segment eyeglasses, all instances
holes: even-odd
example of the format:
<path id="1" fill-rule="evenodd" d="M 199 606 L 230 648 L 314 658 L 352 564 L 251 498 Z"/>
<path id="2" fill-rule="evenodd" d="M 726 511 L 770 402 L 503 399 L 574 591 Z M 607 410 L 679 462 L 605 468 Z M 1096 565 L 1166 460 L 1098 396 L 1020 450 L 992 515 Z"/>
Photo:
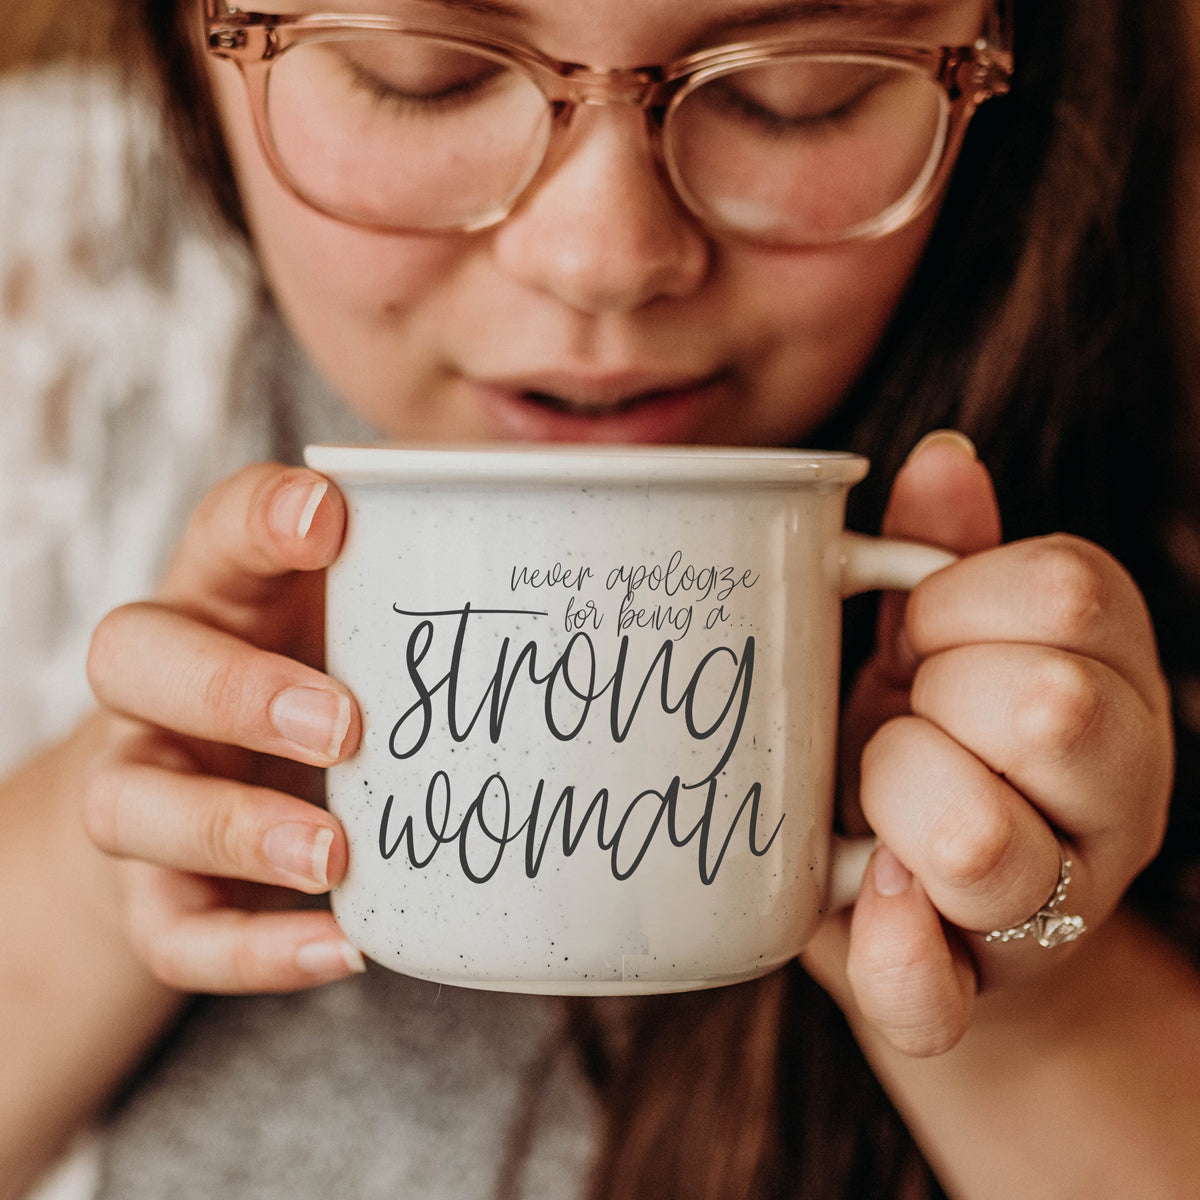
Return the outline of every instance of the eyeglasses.
<path id="1" fill-rule="evenodd" d="M 932 47 L 906 42 L 843 42 L 788 39 L 721 45 L 661 66 L 611 70 L 564 62 L 500 37 L 462 34 L 375 15 L 272 15 L 226 8 L 222 0 L 206 0 L 207 50 L 236 63 L 245 82 L 260 145 L 277 178 L 301 200 L 326 215 L 363 227 L 396 232 L 470 232 L 491 226 L 509 216 L 582 106 L 628 102 L 644 112 L 658 160 L 683 204 L 714 234 L 774 245 L 818 245 L 885 236 L 914 218 L 937 192 L 977 106 L 1008 91 L 1013 66 L 1007 5 L 997 2 L 974 45 Z"/>

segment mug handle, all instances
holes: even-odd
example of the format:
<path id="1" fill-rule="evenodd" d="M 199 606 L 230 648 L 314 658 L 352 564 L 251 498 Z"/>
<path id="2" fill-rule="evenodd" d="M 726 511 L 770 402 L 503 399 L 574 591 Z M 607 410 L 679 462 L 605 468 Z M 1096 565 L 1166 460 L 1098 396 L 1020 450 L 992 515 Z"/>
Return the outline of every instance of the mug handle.
<path id="1" fill-rule="evenodd" d="M 957 561 L 958 556 L 944 549 L 926 544 L 845 532 L 840 541 L 840 591 L 842 598 L 873 590 L 909 591 L 929 575 Z M 835 836 L 832 844 L 829 892 L 831 912 L 850 907 L 857 898 L 868 861 L 877 844 L 874 837 L 844 838 Z"/>

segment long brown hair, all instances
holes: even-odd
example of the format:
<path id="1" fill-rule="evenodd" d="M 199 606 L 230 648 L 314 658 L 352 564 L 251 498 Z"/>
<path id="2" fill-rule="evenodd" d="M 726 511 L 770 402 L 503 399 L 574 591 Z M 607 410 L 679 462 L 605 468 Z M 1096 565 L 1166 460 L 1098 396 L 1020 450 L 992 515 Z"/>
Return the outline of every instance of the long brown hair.
<path id="1" fill-rule="evenodd" d="M 934 427 L 957 427 L 970 434 L 994 474 L 1009 538 L 1063 528 L 1104 543 L 1135 574 L 1153 609 L 1167 672 L 1176 678 L 1200 672 L 1195 590 L 1172 556 L 1178 533 L 1195 523 L 1195 452 L 1182 434 L 1190 428 L 1176 310 L 1180 238 L 1174 181 L 1188 121 L 1183 5 L 1170 0 L 1019 0 L 1015 5 L 1017 75 L 1011 96 L 977 114 L 932 243 L 870 368 L 819 439 L 870 454 L 877 469 L 852 495 L 851 520 L 858 528 L 877 529 L 889 483 L 915 440 Z M 638 1056 L 613 1092 L 617 1115 L 596 1198 L 766 1196 L 816 1200 L 940 1194 L 830 1001 L 795 968 L 724 996 L 648 1005 Z M 1200 859 L 1200 748 L 1194 735 L 1180 728 L 1178 783 L 1166 848 L 1134 888 L 1133 899 L 1195 953 L 1200 945 L 1200 902 L 1186 881 Z M 775 1096 L 773 1107 L 730 1111 L 738 1089 L 717 1071 L 695 1072 L 706 1056 L 723 1056 Z M 848 614 L 846 666 L 851 675 L 870 646 L 871 606 L 865 601 Z M 746 1142 L 765 1148 L 752 1174 L 737 1174 Z M 776 1014 L 779 1024 L 769 1036 L 758 1026 L 764 1012 Z M 688 1079 L 685 1088 L 653 1087 L 662 1078 Z"/>
<path id="2" fill-rule="evenodd" d="M 867 452 L 877 469 L 851 496 L 851 523 L 877 529 L 889 483 L 914 441 L 933 427 L 956 427 L 971 435 L 996 478 L 1008 538 L 1063 528 L 1092 538 L 1112 550 L 1138 578 L 1154 612 L 1164 664 L 1174 678 L 1200 672 L 1195 590 L 1172 556 L 1180 533 L 1196 523 L 1196 445 L 1183 436 L 1191 428 L 1175 304 L 1181 239 L 1172 181 L 1187 128 L 1188 73 L 1182 45 L 1183 6 L 1168 0 L 1036 0 L 1015 4 L 1017 73 L 1011 97 L 977 114 L 932 243 L 876 358 L 819 440 Z M 689 1082 L 684 1095 L 627 1101 L 612 1144 L 595 1197 L 759 1195 L 814 1200 L 912 1195 L 940 1193 L 827 998 L 792 967 L 782 985 L 775 979 L 712 1002 L 726 1017 L 721 1033 L 693 1018 L 691 1039 L 677 1028 L 671 1003 L 648 1013 L 647 1058 L 656 1042 Z M 1166 848 L 1135 886 L 1133 900 L 1195 953 L 1200 945 L 1200 900 L 1186 882 L 1200 860 L 1200 745 L 1181 727 L 1177 791 Z M 775 1090 L 768 1132 L 752 1127 L 762 1108 L 735 1119 L 721 1094 L 727 1083 L 689 1070 L 705 1053 L 743 1059 L 745 1072 Z M 871 605 L 865 601 L 848 613 L 846 667 L 851 675 L 871 644 Z M 721 1155 L 732 1178 L 741 1137 L 767 1148 L 753 1175 L 736 1186 L 703 1184 L 722 1177 L 712 1158 Z M 685 1146 L 682 1109 L 712 1113 L 715 1122 Z M 775 1039 L 742 1039 L 764 1008 L 780 1017 Z M 658 1162 L 673 1162 L 683 1175 L 693 1154 L 707 1160 L 690 1168 L 687 1185 L 667 1189 Z M 661 1131 L 652 1148 L 640 1130 Z M 651 1186 L 639 1186 L 639 1159 Z"/>
<path id="3" fill-rule="evenodd" d="M 11 5 L 5 15 L 5 36 L 0 41 L 0 72 L 67 58 L 91 57 L 108 52 L 114 44 L 113 30 L 116 13 L 113 7 L 105 4 L 78 4 L 76 0 L 28 0 L 24 3 Z"/>
<path id="4" fill-rule="evenodd" d="M 1172 184 L 1184 135 L 1186 81 L 1184 0 L 1014 0 L 1017 72 L 1012 95 L 981 110 L 968 136 L 932 243 L 876 357 L 820 440 L 870 453 L 876 470 L 852 498 L 852 523 L 867 530 L 878 525 L 888 485 L 911 444 L 931 427 L 956 426 L 972 436 L 996 478 L 1008 537 L 1068 529 L 1106 544 L 1134 573 L 1152 605 L 1169 674 L 1200 673 L 1200 652 L 1188 583 L 1170 553 L 1195 506 L 1182 431 L 1189 428 L 1175 316 L 1178 234 Z M 593 1188 L 595 1200 L 742 1197 L 869 1200 L 940 1192 L 833 1004 L 795 965 L 755 983 L 698 994 L 630 1002 L 622 1040 L 587 1002 L 571 1005 L 576 1041 L 611 1117 Z M 144 39 L 182 150 L 227 220 L 241 227 L 240 208 L 194 48 L 194 6 L 174 0 L 141 0 L 124 8 L 124 21 Z M 1135 899 L 1179 937 L 1200 938 L 1197 902 L 1181 894 L 1186 870 L 1200 860 L 1200 750 L 1181 731 L 1179 784 L 1167 849 L 1135 887 Z M 850 674 L 870 645 L 870 609 L 865 604 L 848 615 L 846 664 Z"/>

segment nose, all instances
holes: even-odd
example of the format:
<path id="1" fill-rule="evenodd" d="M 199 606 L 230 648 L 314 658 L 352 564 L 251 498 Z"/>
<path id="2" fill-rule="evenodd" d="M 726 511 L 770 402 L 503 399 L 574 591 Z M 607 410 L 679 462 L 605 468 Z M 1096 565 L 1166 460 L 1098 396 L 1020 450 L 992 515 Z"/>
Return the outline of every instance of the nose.
<path id="1" fill-rule="evenodd" d="M 544 166 L 542 175 L 494 235 L 494 254 L 502 270 L 524 285 L 554 297 L 576 310 L 594 315 L 634 310 L 656 299 L 684 297 L 699 288 L 710 271 L 710 240 L 667 189 L 656 167 L 641 111 L 627 105 L 581 106 L 554 160 Z"/>

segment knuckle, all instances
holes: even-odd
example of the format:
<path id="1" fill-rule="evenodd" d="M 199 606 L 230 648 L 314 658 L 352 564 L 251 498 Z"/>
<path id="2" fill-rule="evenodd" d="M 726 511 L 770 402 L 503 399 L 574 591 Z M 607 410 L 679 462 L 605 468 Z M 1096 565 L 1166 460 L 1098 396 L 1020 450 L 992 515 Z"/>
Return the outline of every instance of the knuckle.
<path id="1" fill-rule="evenodd" d="M 938 1057 L 950 1051 L 960 1042 L 967 1030 L 967 1019 L 955 1014 L 942 1020 L 921 1020 L 900 1026 L 891 1033 L 890 1038 L 894 1046 L 909 1057 L 921 1059 Z"/>
<path id="2" fill-rule="evenodd" d="M 178 945 L 178 939 L 172 936 L 170 924 L 159 910 L 148 908 L 144 896 L 132 903 L 127 921 L 129 940 L 134 952 L 146 968 L 156 979 L 170 987 L 188 991 L 190 985 L 189 975 Z"/>
<path id="3" fill-rule="evenodd" d="M 126 932 L 132 952 L 153 977 L 169 987 L 184 991 L 192 990 L 194 985 L 178 932 L 178 914 L 166 899 L 158 883 L 160 871 L 139 864 L 131 867 L 126 876 Z"/>
<path id="4" fill-rule="evenodd" d="M 1075 643 L 1098 623 L 1105 609 L 1107 598 L 1107 588 L 1098 550 L 1081 539 L 1066 535 L 1055 535 L 1037 541 L 1032 547 L 1031 578 L 1035 580 L 1041 621 L 1048 637 L 1056 642 Z"/>
<path id="5" fill-rule="evenodd" d="M 901 939 L 889 939 L 891 944 L 864 951 L 853 947 L 846 966 L 847 978 L 862 1013 L 896 1049 L 912 1058 L 928 1058 L 940 1055 L 953 1048 L 965 1033 L 969 1019 L 969 1006 L 944 977 L 940 962 L 931 963 L 917 953 L 896 948 Z"/>
<path id="6" fill-rule="evenodd" d="M 961 806 L 954 806 L 935 820 L 928 834 L 927 850 L 933 871 L 950 887 L 969 893 L 981 892 L 996 878 L 1011 854 L 1015 835 L 1015 830 L 1006 810 L 998 804 L 976 803 L 966 813 Z"/>
<path id="7" fill-rule="evenodd" d="M 1140 873 L 1155 859 L 1163 848 L 1168 836 L 1170 807 L 1169 802 L 1153 804 L 1143 820 L 1137 822 L 1134 828 L 1134 840 L 1132 848 L 1134 856 L 1133 868 L 1135 873 Z M 1163 790 L 1165 794 L 1169 794 L 1169 782 Z"/>
<path id="8" fill-rule="evenodd" d="M 235 936 L 232 942 L 229 953 L 229 967 L 232 989 L 242 991 L 258 990 L 262 986 L 269 972 L 269 955 L 265 954 L 256 940 L 249 936 Z M 246 922 L 242 922 L 243 930 Z"/>
<path id="9" fill-rule="evenodd" d="M 860 1004 L 866 1005 L 870 999 L 876 1020 L 882 1020 L 884 1011 L 883 998 L 890 997 L 897 988 L 902 988 L 906 980 L 920 963 L 920 956 L 911 944 L 897 939 L 874 939 L 864 946 L 853 940 L 846 964 L 847 979 L 859 997 Z"/>
<path id="10" fill-rule="evenodd" d="M 108 613 L 98 624 L 92 635 L 86 659 L 86 673 L 90 687 L 97 696 L 101 694 L 109 663 L 113 659 L 114 613 Z"/>
<path id="11" fill-rule="evenodd" d="M 1069 758 L 1087 738 L 1100 719 L 1104 706 L 1104 693 L 1095 675 L 1082 660 L 1064 655 L 1043 655 L 1039 662 L 1024 671 L 1011 699 L 1010 719 L 1014 734 L 1026 752 L 1040 760 L 1059 761 Z"/>
<path id="12" fill-rule="evenodd" d="M 916 1000 L 888 1013 L 877 1022 L 881 1031 L 894 1048 L 911 1058 L 933 1058 L 948 1052 L 960 1041 L 966 1030 L 966 1020 L 956 1013 L 929 1012 Z"/>
<path id="13" fill-rule="evenodd" d="M 221 554 L 229 561 L 256 569 L 268 569 L 289 559 L 297 548 L 295 538 L 282 536 L 273 516 L 277 501 L 290 485 L 308 479 L 317 480 L 315 474 L 303 467 L 291 467 L 272 462 L 259 462 L 245 467 L 207 495 L 194 514 L 194 529 L 211 554 Z"/>
<path id="14" fill-rule="evenodd" d="M 908 714 L 888 719 L 876 729 L 864 746 L 862 753 L 862 772 L 864 777 L 884 772 L 895 759 L 896 755 L 905 753 L 909 742 L 923 726 L 921 719 Z"/>
<path id="15" fill-rule="evenodd" d="M 1131 847 L 1129 872 L 1133 876 L 1140 875 L 1157 857 L 1163 846 L 1166 836 L 1165 821 L 1161 827 L 1150 823 L 1143 828 L 1141 837 L 1136 839 Z"/>
<path id="16" fill-rule="evenodd" d="M 206 713 L 215 719 L 220 729 L 232 729 L 247 723 L 256 711 L 254 691 L 249 673 L 244 665 L 224 658 L 215 658 L 198 662 L 191 679 L 181 677 L 180 684 L 185 692 L 193 693 Z"/>
<path id="17" fill-rule="evenodd" d="M 107 854 L 115 855 L 120 852 L 119 819 L 122 789 L 119 771 L 110 767 L 101 767 L 90 772 L 84 783 L 82 793 L 82 818 L 85 831 L 94 844 Z"/>
<path id="18" fill-rule="evenodd" d="M 1140 858 L 1137 864 L 1138 872 L 1145 869 L 1160 853 L 1167 839 L 1168 831 L 1168 814 L 1165 807 L 1156 818 L 1144 823 L 1143 827 L 1145 838 Z"/>
<path id="19" fill-rule="evenodd" d="M 890 780 L 894 777 L 893 766 L 908 753 L 908 740 L 915 735 L 919 719 L 911 716 L 901 716 L 887 720 L 870 737 L 861 751 L 859 789 L 861 806 L 868 821 L 873 823 L 878 814 L 877 807 L 882 802 Z"/>
<path id="20" fill-rule="evenodd" d="M 86 672 L 89 683 L 96 696 L 103 700 L 107 692 L 107 685 L 122 659 L 129 642 L 129 626 L 144 606 L 141 602 L 122 606 L 111 611 L 102 618 L 93 632 L 86 660 Z"/>
<path id="21" fill-rule="evenodd" d="M 145 933 L 135 939 L 135 947 L 143 963 L 156 979 L 169 987 L 181 990 L 190 990 L 191 978 L 172 939 L 163 932 L 153 934 Z"/>
<path id="22" fill-rule="evenodd" d="M 204 537 L 210 528 L 217 527 L 228 533 L 232 524 L 245 525 L 246 503 L 247 496 L 253 497 L 263 485 L 264 478 L 268 473 L 268 463 L 249 463 L 209 489 L 194 508 L 188 523 L 187 536 Z"/>
<path id="23" fill-rule="evenodd" d="M 235 814 L 223 805 L 213 805 L 205 808 L 199 816 L 195 832 L 197 848 L 210 868 L 221 873 L 237 873 L 243 870 L 247 838 L 242 834 Z"/>

